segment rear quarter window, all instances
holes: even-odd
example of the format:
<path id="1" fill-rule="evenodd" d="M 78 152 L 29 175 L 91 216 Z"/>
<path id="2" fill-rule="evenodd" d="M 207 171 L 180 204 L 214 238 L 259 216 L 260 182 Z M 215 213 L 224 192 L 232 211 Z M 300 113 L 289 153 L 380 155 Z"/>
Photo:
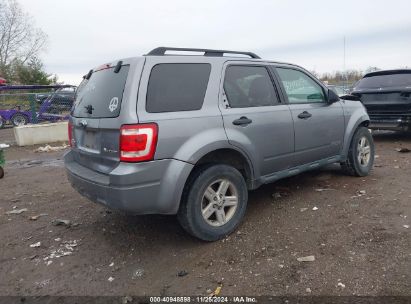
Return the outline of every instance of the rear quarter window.
<path id="1" fill-rule="evenodd" d="M 202 63 L 196 64 L 186 63 L 180 64 L 174 63 L 158 64 L 152 68 L 149 80 L 146 99 L 146 111 L 150 113 L 185 111 L 198 110 L 202 108 L 211 70 L 211 65 Z"/>
<path id="2" fill-rule="evenodd" d="M 74 104 L 74 108 L 72 114 L 74 117 L 87 118 L 111 118 L 119 116 L 123 94 L 129 70 L 129 65 L 124 65 L 118 73 L 114 73 L 114 67 L 94 72 L 88 80 L 85 78 L 78 88 Z M 87 110 L 91 108 L 91 112 Z"/>

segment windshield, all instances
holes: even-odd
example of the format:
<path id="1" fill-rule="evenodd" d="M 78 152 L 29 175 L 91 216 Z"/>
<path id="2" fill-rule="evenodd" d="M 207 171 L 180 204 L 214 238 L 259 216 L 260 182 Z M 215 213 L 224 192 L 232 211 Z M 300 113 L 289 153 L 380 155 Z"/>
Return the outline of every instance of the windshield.
<path id="1" fill-rule="evenodd" d="M 129 65 L 122 66 L 122 67 L 118 73 L 114 73 L 114 67 L 94 72 L 88 80 L 84 79 L 78 88 L 72 114 L 74 117 L 87 118 L 108 118 L 117 117 L 120 112 L 121 101 L 129 69 Z"/>
<path id="2" fill-rule="evenodd" d="M 411 72 L 409 73 L 394 74 L 382 75 L 378 75 L 367 77 L 365 77 L 359 81 L 355 88 L 358 89 L 372 89 L 379 88 L 402 87 L 411 87 Z"/>

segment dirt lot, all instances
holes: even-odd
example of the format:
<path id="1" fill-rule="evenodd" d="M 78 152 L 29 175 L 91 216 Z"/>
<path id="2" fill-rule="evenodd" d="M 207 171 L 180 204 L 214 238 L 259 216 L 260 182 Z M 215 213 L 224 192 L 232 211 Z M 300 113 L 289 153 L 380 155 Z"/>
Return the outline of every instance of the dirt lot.
<path id="1" fill-rule="evenodd" d="M 265 186 L 251 193 L 246 218 L 236 233 L 222 241 L 213 243 L 203 243 L 185 234 L 173 216 L 150 216 L 132 217 L 109 211 L 84 199 L 71 188 L 66 179 L 62 161 L 62 152 L 34 153 L 32 148 L 10 148 L 7 152 L 6 176 L 0 183 L 0 295 L 206 295 L 221 285 L 221 295 L 411 295 L 411 163 L 411 153 L 398 153 L 395 148 L 411 147 L 411 135 L 390 133 L 375 135 L 377 154 L 376 165 L 371 175 L 365 178 L 355 178 L 342 175 L 337 165 L 318 170 Z M 0 131 L 0 143 L 10 139 L 10 129 Z M 315 262 L 299 262 L 296 258 L 315 255 Z M 52 224 L 55 219 L 70 220 L 70 226 Z M 19 210 L 23 208 L 28 210 L 19 214 L 6 214 L 12 210 Z M 29 217 L 40 215 L 35 221 Z"/>

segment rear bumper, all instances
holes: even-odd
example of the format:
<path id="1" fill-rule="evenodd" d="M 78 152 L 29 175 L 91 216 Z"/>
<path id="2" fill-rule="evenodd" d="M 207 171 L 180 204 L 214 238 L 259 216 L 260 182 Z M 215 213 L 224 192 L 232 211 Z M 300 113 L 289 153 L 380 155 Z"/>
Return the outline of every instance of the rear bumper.
<path id="1" fill-rule="evenodd" d="M 113 209 L 124 211 L 131 214 L 173 214 L 177 213 L 183 189 L 186 181 L 192 169 L 193 165 L 179 160 L 169 159 L 138 163 L 121 163 L 112 171 L 108 174 L 103 174 L 85 167 L 75 162 L 71 150 L 64 157 L 68 179 L 73 187 L 81 194 L 92 201 Z"/>
<path id="2" fill-rule="evenodd" d="M 373 114 L 369 114 L 370 118 L 370 123 L 369 128 L 374 129 L 397 130 L 401 130 L 406 131 L 411 130 L 411 116 L 407 115 L 406 116 L 402 115 L 389 115 Z"/>

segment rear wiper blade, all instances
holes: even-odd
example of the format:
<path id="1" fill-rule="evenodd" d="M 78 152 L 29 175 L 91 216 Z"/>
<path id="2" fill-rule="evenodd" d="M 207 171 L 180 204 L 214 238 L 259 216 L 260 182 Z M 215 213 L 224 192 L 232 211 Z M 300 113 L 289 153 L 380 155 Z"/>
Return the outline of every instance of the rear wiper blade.
<path id="1" fill-rule="evenodd" d="M 84 78 L 87 80 L 89 80 L 93 72 L 93 70 L 90 70 L 85 76 Z"/>
<path id="2" fill-rule="evenodd" d="M 115 67 L 114 72 L 114 73 L 118 73 L 120 70 L 122 66 L 123 61 L 122 63 L 122 61 L 118 61 L 118 62 Z"/>

